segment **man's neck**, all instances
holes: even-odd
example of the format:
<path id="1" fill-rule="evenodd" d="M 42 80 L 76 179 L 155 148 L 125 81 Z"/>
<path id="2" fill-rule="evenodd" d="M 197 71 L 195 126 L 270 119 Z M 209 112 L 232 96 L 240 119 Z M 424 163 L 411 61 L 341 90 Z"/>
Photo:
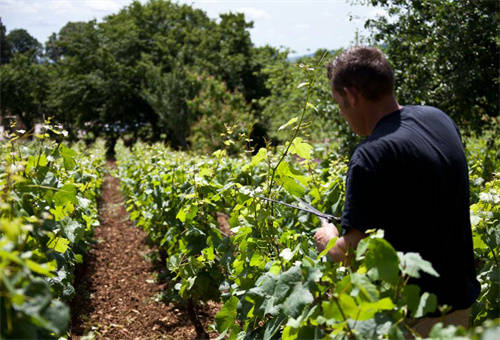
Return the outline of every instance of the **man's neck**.
<path id="1" fill-rule="evenodd" d="M 368 135 L 372 133 L 375 127 L 380 120 L 384 117 L 398 110 L 402 109 L 402 106 L 400 106 L 393 95 L 382 98 L 381 100 L 375 102 L 369 101 L 367 102 L 366 121 L 366 127 L 368 132 Z"/>

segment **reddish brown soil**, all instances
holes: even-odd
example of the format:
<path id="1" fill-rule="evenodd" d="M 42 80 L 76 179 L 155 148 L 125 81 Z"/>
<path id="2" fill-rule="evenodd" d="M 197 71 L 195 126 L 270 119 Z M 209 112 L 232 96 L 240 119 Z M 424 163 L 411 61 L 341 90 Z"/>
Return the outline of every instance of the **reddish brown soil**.
<path id="1" fill-rule="evenodd" d="M 198 324 L 198 334 L 191 320 L 198 318 L 206 331 L 213 318 L 219 307 L 217 304 L 209 304 L 196 310 L 196 314 L 183 307 L 156 301 L 155 298 L 169 283 L 158 283 L 156 279 L 157 272 L 152 262 L 147 260 L 147 255 L 153 251 L 146 243 L 146 234 L 131 223 L 125 208 L 125 203 L 120 191 L 118 179 L 107 175 L 103 184 L 100 211 L 101 226 L 95 228 L 95 238 L 97 242 L 86 257 L 85 264 L 76 271 L 76 295 L 72 302 L 72 316 L 71 339 L 78 339 L 82 336 L 91 332 L 99 339 L 195 339 L 203 337 Z M 209 333 L 211 338 L 216 335 Z"/>

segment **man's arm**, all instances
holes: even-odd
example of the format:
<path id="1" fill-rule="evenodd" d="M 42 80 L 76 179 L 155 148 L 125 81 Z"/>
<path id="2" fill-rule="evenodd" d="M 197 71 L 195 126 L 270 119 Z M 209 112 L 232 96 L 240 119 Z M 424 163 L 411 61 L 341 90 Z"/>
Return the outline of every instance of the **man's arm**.
<path id="1" fill-rule="evenodd" d="M 352 228 L 343 236 L 336 241 L 335 245 L 328 253 L 334 262 L 350 263 L 350 259 L 347 257 L 348 251 L 352 246 L 355 250 L 360 240 L 367 236 L 366 234 L 356 229 Z M 318 250 L 320 251 L 324 250 L 330 240 L 339 235 L 337 228 L 332 223 L 328 223 L 327 221 L 322 219 L 322 224 L 320 229 L 318 229 L 314 236 Z"/>

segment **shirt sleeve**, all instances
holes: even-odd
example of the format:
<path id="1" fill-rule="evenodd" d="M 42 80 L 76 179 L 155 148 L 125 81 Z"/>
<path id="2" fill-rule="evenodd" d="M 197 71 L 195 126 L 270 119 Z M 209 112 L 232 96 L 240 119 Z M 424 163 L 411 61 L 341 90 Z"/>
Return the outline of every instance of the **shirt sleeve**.
<path id="1" fill-rule="evenodd" d="M 372 210 L 376 203 L 372 201 L 376 197 L 374 180 L 375 178 L 373 170 L 369 170 L 363 163 L 362 159 L 355 154 L 350 163 L 346 178 L 346 187 L 345 200 L 341 223 L 344 233 L 353 228 L 363 232 L 373 227 L 373 215 Z"/>

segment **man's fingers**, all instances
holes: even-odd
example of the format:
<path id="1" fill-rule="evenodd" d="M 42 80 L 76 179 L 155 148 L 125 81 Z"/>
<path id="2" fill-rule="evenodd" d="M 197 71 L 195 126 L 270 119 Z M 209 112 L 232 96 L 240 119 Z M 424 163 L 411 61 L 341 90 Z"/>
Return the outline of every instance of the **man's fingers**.
<path id="1" fill-rule="evenodd" d="M 329 222 L 327 219 L 323 218 L 319 219 L 321 220 L 321 226 L 325 228 L 333 228 L 331 227 L 335 228 L 334 224 Z"/>

